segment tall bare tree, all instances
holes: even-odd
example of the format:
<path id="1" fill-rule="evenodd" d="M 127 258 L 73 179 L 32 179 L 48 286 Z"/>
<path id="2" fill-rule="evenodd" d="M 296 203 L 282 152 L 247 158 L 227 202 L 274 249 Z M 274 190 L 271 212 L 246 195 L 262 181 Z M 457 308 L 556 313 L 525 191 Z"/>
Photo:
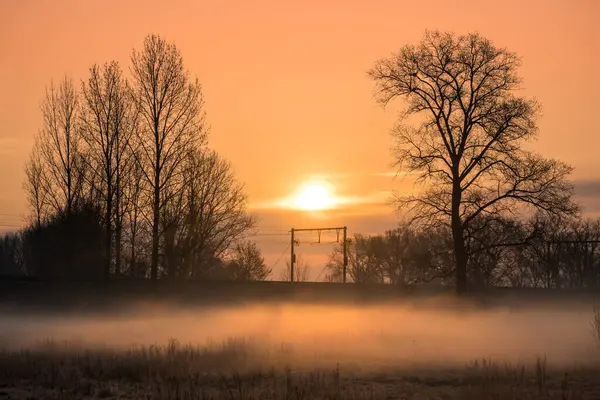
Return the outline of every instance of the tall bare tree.
<path id="1" fill-rule="evenodd" d="M 114 157 L 115 167 L 115 270 L 117 277 L 122 271 L 122 256 L 123 230 L 128 209 L 132 207 L 139 207 L 135 204 L 132 204 L 126 194 L 126 188 L 128 184 L 132 187 L 136 187 L 138 176 L 135 172 L 137 164 L 136 153 L 139 148 L 138 138 L 139 124 L 139 115 L 137 106 L 132 96 L 132 90 L 126 79 L 123 78 L 119 69 L 120 82 L 119 89 L 113 121 L 113 126 L 115 138 L 115 153 Z"/>
<path id="2" fill-rule="evenodd" d="M 186 161 L 183 198 L 182 204 L 183 208 L 183 214 L 181 240 L 184 274 L 196 277 L 205 275 L 206 271 L 211 269 L 210 263 L 221 258 L 242 238 L 253 231 L 256 221 L 253 215 L 249 214 L 247 210 L 247 198 L 243 190 L 243 185 L 236 180 L 230 163 L 219 156 L 216 152 L 206 150 L 192 152 Z"/>
<path id="3" fill-rule="evenodd" d="M 93 181 L 99 183 L 98 190 L 103 202 L 105 227 L 106 231 L 105 245 L 106 251 L 105 258 L 106 276 L 108 277 L 112 263 L 113 254 L 112 250 L 113 232 L 116 233 L 115 241 L 116 251 L 115 269 L 116 275 L 120 275 L 121 265 L 121 237 L 123 196 L 122 179 L 123 175 L 124 159 L 127 155 L 129 143 L 135 123 L 135 114 L 128 91 L 128 87 L 117 62 L 111 62 L 102 66 L 94 65 L 90 68 L 90 76 L 87 82 L 82 82 L 83 104 L 81 116 L 82 126 L 82 135 L 87 145 L 85 159 Z"/>
<path id="4" fill-rule="evenodd" d="M 93 196 L 93 190 L 85 192 L 85 177 L 88 172 L 83 162 L 81 130 L 79 122 L 80 110 L 79 95 L 71 79 L 65 76 L 57 86 L 52 81 L 46 89 L 45 97 L 40 106 L 43 118 L 43 125 L 37 135 L 29 164 L 26 170 L 26 178 L 25 187 L 28 193 L 29 200 L 34 209 L 37 231 L 43 230 L 45 222 L 52 223 L 59 220 L 63 222 L 61 234 L 55 233 L 52 237 L 53 245 L 62 241 L 64 248 L 55 247 L 54 251 L 61 254 L 61 267 L 68 271 L 74 271 L 76 262 L 78 246 L 78 214 L 87 203 L 86 195 Z M 46 256 L 39 258 L 40 263 L 49 266 L 48 260 Z"/>
<path id="5" fill-rule="evenodd" d="M 47 200 L 48 196 L 47 181 L 39 147 L 39 141 L 36 137 L 36 142 L 31 150 L 30 157 L 25 167 L 26 179 L 22 185 L 26 193 L 27 198 L 36 226 L 39 228 L 47 216 Z"/>
<path id="6" fill-rule="evenodd" d="M 142 161 L 144 175 L 152 191 L 152 241 L 151 274 L 152 279 L 157 279 L 160 238 L 160 226 L 161 210 L 169 200 L 164 193 L 177 193 L 172 187 L 181 181 L 177 178 L 182 172 L 182 167 L 188 153 L 204 143 L 207 132 L 204 117 L 202 92 L 198 79 L 191 81 L 188 71 L 184 69 L 182 56 L 176 46 L 155 35 L 151 35 L 145 38 L 143 51 L 139 52 L 134 50 L 131 59 L 134 91 L 134 95 L 140 115 L 140 157 Z"/>
<path id="7" fill-rule="evenodd" d="M 398 97 L 407 100 L 407 107 L 399 123 L 393 131 L 396 141 L 396 166 L 400 169 L 418 173 L 418 183 L 424 184 L 424 191 L 418 195 L 398 196 L 399 204 L 411 211 L 414 218 L 442 221 L 450 226 L 452 231 L 455 263 L 456 286 L 459 293 L 467 290 L 467 267 L 469 255 L 465 243 L 465 233 L 471 223 L 482 214 L 492 219 L 521 210 L 516 203 L 553 213 L 576 212 L 571 200 L 572 188 L 566 179 L 572 168 L 556 160 L 547 159 L 523 149 L 523 144 L 536 136 L 537 130 L 535 121 L 540 107 L 534 100 L 518 97 L 516 93 L 521 81 L 517 73 L 520 62 L 517 55 L 495 45 L 478 34 L 456 35 L 451 33 L 427 32 L 418 46 L 408 45 L 392 56 L 378 61 L 368 74 L 376 83 L 378 101 L 384 105 Z M 415 115 L 420 124 L 414 127 L 406 120 Z"/>
<path id="8" fill-rule="evenodd" d="M 43 117 L 43 127 L 37 137 L 37 143 L 40 153 L 40 161 L 45 171 L 46 183 L 49 207 L 55 212 L 70 214 L 77 202 L 81 199 L 84 182 L 84 168 L 80 151 L 81 145 L 81 134 L 78 126 L 79 110 L 79 101 L 77 91 L 71 79 L 66 76 L 57 87 L 51 82 L 41 106 Z"/>

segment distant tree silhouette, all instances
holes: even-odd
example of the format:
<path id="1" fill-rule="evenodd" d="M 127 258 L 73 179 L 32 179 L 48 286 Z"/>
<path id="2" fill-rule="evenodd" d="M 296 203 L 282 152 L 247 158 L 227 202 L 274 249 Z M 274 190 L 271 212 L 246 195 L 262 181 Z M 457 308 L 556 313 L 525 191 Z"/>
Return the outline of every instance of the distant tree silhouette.
<path id="1" fill-rule="evenodd" d="M 432 281 L 438 281 L 442 283 L 447 283 L 447 277 L 452 271 L 452 263 L 451 246 L 448 240 L 449 235 L 445 227 L 414 226 L 404 223 L 397 228 L 386 232 L 381 239 L 385 246 L 382 253 L 383 257 L 383 269 L 390 283 L 403 286 L 407 286 Z"/>
<path id="2" fill-rule="evenodd" d="M 231 256 L 225 263 L 227 274 L 231 279 L 236 280 L 248 281 L 263 280 L 267 279 L 270 275 L 271 271 L 267 266 L 256 243 L 247 241 L 236 243 Z"/>
<path id="3" fill-rule="evenodd" d="M 347 275 L 347 281 L 358 283 L 383 283 L 384 279 L 384 275 L 382 267 L 382 258 L 380 253 L 378 253 L 374 247 L 375 241 L 374 237 L 368 237 L 357 233 L 354 237 L 347 240 L 347 252 L 348 256 Z M 334 248 L 326 267 L 328 271 L 327 280 L 334 282 L 343 282 L 343 243 L 341 243 Z"/>
<path id="4" fill-rule="evenodd" d="M 253 232 L 256 221 L 253 215 L 249 214 L 247 210 L 247 198 L 243 190 L 243 186 L 235 179 L 230 163 L 213 151 L 193 151 L 186 160 L 185 175 L 185 187 L 182 193 L 184 207 L 182 211 L 181 232 L 182 264 L 183 274 L 191 276 L 200 276 L 204 273 L 202 269 L 215 259 L 222 258 L 231 246 L 236 246 L 241 238 Z"/>
<path id="5" fill-rule="evenodd" d="M 537 233 L 526 245 L 513 248 L 516 260 L 513 275 L 509 285 L 516 286 L 529 286 L 547 288 L 577 288 L 596 289 L 600 288 L 600 245 L 594 242 L 600 239 L 600 219 L 561 219 L 542 215 L 535 218 Z"/>
<path id="6" fill-rule="evenodd" d="M 21 235 L 12 231 L 0 237 L 0 275 L 17 276 L 27 274 L 26 266 L 24 263 L 22 250 L 23 248 Z"/>
<path id="7" fill-rule="evenodd" d="M 301 254 L 296 254 L 296 261 L 294 264 L 294 282 L 305 282 L 309 280 L 310 271 L 310 267 Z M 291 273 L 291 269 L 290 260 L 286 260 L 286 265 L 285 269 L 281 271 L 280 279 L 283 281 L 290 281 Z"/>
<path id="8" fill-rule="evenodd" d="M 529 207 L 551 213 L 576 213 L 576 208 L 571 200 L 572 186 L 565 180 L 572 168 L 554 159 L 547 159 L 523 149 L 523 144 L 536 136 L 537 129 L 535 121 L 540 106 L 534 101 L 516 96 L 520 81 L 516 71 L 520 64 L 517 56 L 477 34 L 457 35 L 435 31 L 426 33 L 419 45 L 403 47 L 397 54 L 377 62 L 369 72 L 376 84 L 378 102 L 385 104 L 399 97 L 407 101 L 408 105 L 399 124 L 394 128 L 396 165 L 400 170 L 418 173 L 418 182 L 426 186 L 421 194 L 397 197 L 398 204 L 412 215 L 415 220 L 441 222 L 451 227 L 455 265 L 456 288 L 459 293 L 465 292 L 467 288 L 469 254 L 467 232 L 477 219 L 484 215 L 489 219 L 503 218 L 518 211 L 519 207 Z M 405 118 L 413 115 L 420 117 L 421 125 L 414 127 L 407 123 Z"/>
<path id="9" fill-rule="evenodd" d="M 41 225 L 28 228 L 22 233 L 22 249 L 24 261 L 29 275 L 35 276 L 47 279 L 74 280 L 92 280 L 96 281 L 104 279 L 104 265 L 102 261 L 104 252 L 104 231 L 100 211 L 93 205 L 79 202 L 69 213 L 65 212 L 56 215 Z"/>
<path id="10" fill-rule="evenodd" d="M 48 215 L 47 210 L 49 193 L 47 172 L 45 170 L 40 149 L 39 150 L 40 142 L 36 141 L 30 153 L 30 156 L 25 168 L 26 178 L 23 184 L 23 189 L 25 190 L 28 203 L 33 216 L 33 221 L 37 226 L 41 226 L 42 222 Z"/>
<path id="11" fill-rule="evenodd" d="M 468 275 L 474 287 L 499 286 L 505 286 L 517 267 L 515 256 L 516 248 L 529 245 L 539 233 L 535 226 L 528 227 L 525 221 L 512 218 L 491 217 L 483 216 L 473 221 L 465 235 L 468 252 L 470 256 Z"/>
<path id="12" fill-rule="evenodd" d="M 600 243 L 596 242 L 600 240 L 600 220 L 593 220 L 587 219 L 572 221 L 567 234 L 562 236 L 564 241 L 575 241 L 572 243 L 556 243 L 550 246 L 556 255 L 556 262 L 560 270 L 559 275 L 561 278 L 559 287 L 565 287 L 571 289 L 579 288 L 594 289 L 596 290 L 600 288 Z"/>
<path id="13" fill-rule="evenodd" d="M 423 229 L 405 224 L 401 224 L 398 228 L 387 231 L 383 234 L 370 236 L 356 235 L 348 244 L 348 280 L 359 283 L 369 283 L 386 282 L 397 285 L 408 286 L 435 280 L 445 282 L 445 279 L 452 270 L 451 247 L 447 240 L 447 233 L 440 229 L 427 228 Z M 339 244 L 333 251 L 326 267 L 328 271 L 327 280 L 334 282 L 342 282 L 343 260 L 343 245 Z"/>
<path id="14" fill-rule="evenodd" d="M 193 150 L 204 144 L 207 133 L 207 127 L 204 120 L 203 97 L 198 79 L 191 81 L 188 73 L 184 68 L 182 56 L 176 46 L 167 42 L 158 35 L 150 35 L 145 38 L 143 51 L 139 52 L 134 50 L 131 57 L 133 81 L 133 94 L 140 116 L 139 143 L 140 148 L 139 157 L 145 179 L 152 193 L 151 200 L 152 229 L 151 278 L 157 280 L 158 274 L 159 252 L 161 241 L 161 220 L 162 212 L 172 196 L 176 196 L 182 184 L 185 159 Z"/>

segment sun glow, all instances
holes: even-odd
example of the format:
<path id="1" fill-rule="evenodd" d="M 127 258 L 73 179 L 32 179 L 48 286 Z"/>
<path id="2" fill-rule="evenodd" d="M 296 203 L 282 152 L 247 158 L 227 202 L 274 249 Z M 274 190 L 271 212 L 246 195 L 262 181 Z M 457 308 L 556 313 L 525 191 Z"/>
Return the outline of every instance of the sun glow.
<path id="1" fill-rule="evenodd" d="M 324 185 L 318 184 L 308 184 L 302 191 L 295 201 L 294 204 L 297 208 L 308 211 L 321 210 L 329 208 L 334 204 L 334 200 L 330 194 L 329 190 Z"/>

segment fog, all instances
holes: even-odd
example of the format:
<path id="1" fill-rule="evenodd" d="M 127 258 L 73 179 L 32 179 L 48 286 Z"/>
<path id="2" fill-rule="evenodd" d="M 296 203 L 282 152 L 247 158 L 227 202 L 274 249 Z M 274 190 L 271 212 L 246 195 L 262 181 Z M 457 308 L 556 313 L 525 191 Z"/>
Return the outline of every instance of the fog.
<path id="1" fill-rule="evenodd" d="M 600 361 L 598 347 L 591 334 L 592 304 L 563 306 L 535 306 L 482 308 L 473 306 L 451 307 L 446 300 L 437 299 L 422 307 L 409 303 L 356 305 L 284 303 L 280 304 L 249 304 L 245 306 L 227 307 L 180 308 L 163 304 L 147 304 L 130 308 L 128 313 L 117 315 L 52 315 L 8 313 L 0 314 L 0 347 L 11 350 L 34 347 L 48 340 L 71 343 L 90 348 L 128 349 L 132 346 L 164 345 L 174 338 L 181 343 L 202 346 L 237 340 L 249 343 L 274 358 L 293 353 L 298 361 L 311 363 L 320 360 L 343 362 L 411 364 L 464 364 L 483 358 L 514 362 L 529 362 L 545 354 L 550 364 L 580 365 Z"/>

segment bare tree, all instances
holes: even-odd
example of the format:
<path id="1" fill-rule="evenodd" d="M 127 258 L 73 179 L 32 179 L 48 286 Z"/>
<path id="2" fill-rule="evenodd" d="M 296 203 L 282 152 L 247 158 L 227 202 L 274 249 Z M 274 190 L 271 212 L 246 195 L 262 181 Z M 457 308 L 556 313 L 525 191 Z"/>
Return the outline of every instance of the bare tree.
<path id="1" fill-rule="evenodd" d="M 171 278 L 175 278 L 182 266 L 182 257 L 183 253 L 180 239 L 182 235 L 182 224 L 185 219 L 184 212 L 185 187 L 183 183 L 179 185 L 170 185 L 165 191 L 165 196 L 168 200 L 165 203 L 161 211 L 161 226 L 160 233 L 163 239 L 162 254 L 162 261 L 167 277 Z"/>
<path id="2" fill-rule="evenodd" d="M 526 224 L 520 220 L 495 217 L 491 220 L 484 216 L 473 221 L 470 226 L 472 232 L 466 232 L 467 251 L 470 256 L 468 275 L 475 287 L 503 286 L 509 281 L 516 268 L 514 253 L 516 247 L 529 245 L 536 232 L 526 228 Z"/>
<path id="3" fill-rule="evenodd" d="M 412 128 L 404 118 L 393 131 L 396 141 L 396 166 L 400 169 L 418 173 L 418 182 L 425 185 L 424 191 L 418 195 L 398 196 L 399 205 L 411 211 L 414 218 L 442 221 L 450 226 L 452 231 L 457 292 L 464 292 L 467 288 L 467 267 L 469 256 L 466 245 L 465 233 L 471 223 L 481 215 L 493 218 L 515 213 L 520 209 L 516 203 L 553 213 L 572 213 L 576 211 L 571 199 L 572 187 L 565 181 L 572 168 L 556 160 L 544 158 L 521 147 L 526 141 L 535 137 L 537 131 L 535 120 L 540 106 L 535 101 L 517 97 L 515 93 L 521 81 L 516 72 L 520 63 L 517 56 L 477 34 L 457 36 L 451 33 L 427 32 L 418 46 L 404 46 L 399 53 L 377 62 L 368 74 L 376 81 L 378 102 L 385 104 L 398 97 L 407 99 L 408 105 L 403 117 L 418 116 L 421 124 Z"/>
<path id="4" fill-rule="evenodd" d="M 347 239 L 347 250 L 348 258 L 347 273 L 350 281 L 357 283 L 379 283 L 383 282 L 382 259 L 375 250 L 373 245 L 377 238 L 356 234 L 353 239 Z M 327 280 L 334 282 L 343 282 L 343 243 L 336 246 L 330 255 L 330 258 L 326 266 L 328 271 Z"/>
<path id="5" fill-rule="evenodd" d="M 183 209 L 182 214 L 184 218 L 182 222 L 181 244 L 184 270 L 183 274 L 196 277 L 204 275 L 206 271 L 213 267 L 209 264 L 220 258 L 241 239 L 253 231 L 256 220 L 247 210 L 247 199 L 242 186 L 235 178 L 230 163 L 223 159 L 215 151 L 195 151 L 188 155 L 185 165 L 185 169 Z"/>
<path id="6" fill-rule="evenodd" d="M 310 267 L 301 255 L 296 255 L 296 260 L 294 264 L 294 282 L 305 282 L 309 280 Z M 286 260 L 286 268 L 281 272 L 280 279 L 283 281 L 290 281 L 291 275 L 291 269 L 290 260 Z"/>
<path id="7" fill-rule="evenodd" d="M 237 243 L 233 249 L 233 253 L 229 260 L 226 261 L 225 266 L 228 275 L 231 279 L 248 281 L 263 280 L 267 279 L 271 273 L 271 270 L 267 266 L 256 243 L 248 241 L 243 241 L 238 243 Z"/>
<path id="8" fill-rule="evenodd" d="M 105 216 L 104 221 L 106 229 L 105 247 L 106 251 L 105 257 L 106 277 L 110 274 L 113 254 L 112 250 L 113 232 L 116 231 L 115 245 L 116 251 L 115 271 L 116 275 L 120 275 L 122 211 L 123 202 L 122 193 L 123 160 L 128 150 L 129 142 L 135 123 L 135 114 L 131 105 L 127 85 L 117 62 L 110 62 L 101 67 L 95 65 L 90 68 L 90 76 L 87 82 L 82 82 L 82 89 L 84 104 L 81 115 L 82 127 L 82 135 L 87 145 L 85 160 L 88 166 L 92 180 L 98 183 L 97 188 L 104 204 L 103 208 Z"/>
<path id="9" fill-rule="evenodd" d="M 347 273 L 350 280 L 359 283 L 387 283 L 405 286 L 434 281 L 435 280 L 443 284 L 448 273 L 448 255 L 449 249 L 445 234 L 443 230 L 403 223 L 397 228 L 378 235 L 368 236 L 358 234 L 348 241 L 348 262 Z M 343 248 L 340 244 L 331 253 L 329 262 L 326 266 L 328 270 L 327 281 L 342 282 L 343 260 Z"/>
<path id="10" fill-rule="evenodd" d="M 129 238 L 128 242 L 129 252 L 129 273 L 130 277 L 134 277 L 138 275 L 146 275 L 137 268 L 141 265 L 137 246 L 139 245 L 141 233 L 144 225 L 143 211 L 146 200 L 144 196 L 145 192 L 144 182 L 145 183 L 141 165 L 134 156 L 127 169 L 126 178 L 121 186 L 123 190 L 122 194 L 124 207 L 123 210 L 123 224 L 126 225 L 126 230 Z M 132 154 L 137 151 L 137 147 L 131 147 Z"/>
<path id="11" fill-rule="evenodd" d="M 81 143 L 81 135 L 77 125 L 78 121 L 79 107 L 78 95 L 71 79 L 66 76 L 56 88 L 52 81 L 41 106 L 44 121 L 42 130 L 38 133 L 36 145 L 40 152 L 40 162 L 45 172 L 47 193 L 49 206 L 56 212 L 70 214 L 77 202 L 82 196 L 83 186 L 84 168 L 80 151 Z"/>
<path id="12" fill-rule="evenodd" d="M 140 115 L 140 157 L 144 175 L 152 191 L 152 241 L 151 274 L 152 279 L 157 279 L 160 238 L 160 223 L 161 211 L 169 199 L 165 198 L 165 193 L 176 193 L 169 187 L 180 181 L 177 176 L 182 173 L 182 165 L 191 151 L 203 144 L 207 131 L 204 119 L 202 91 L 198 80 L 191 81 L 188 72 L 184 69 L 183 60 L 176 46 L 155 35 L 149 35 L 144 42 L 144 49 L 140 52 L 134 50 L 131 58 L 134 87 L 134 95 Z"/>
<path id="13" fill-rule="evenodd" d="M 32 149 L 25 169 L 26 175 L 26 179 L 22 185 L 26 193 L 27 198 L 36 226 L 39 228 L 46 217 L 47 199 L 48 195 L 47 184 L 47 179 L 41 157 L 39 146 L 39 141 L 36 140 Z"/>
<path id="14" fill-rule="evenodd" d="M 113 114 L 113 127 L 115 139 L 114 170 L 115 180 L 115 271 L 117 276 L 121 273 L 122 263 L 123 230 L 128 208 L 140 206 L 130 202 L 126 192 L 127 185 L 134 187 L 138 185 L 139 177 L 135 170 L 137 163 L 136 156 L 139 145 L 136 140 L 139 126 L 137 106 L 133 99 L 130 86 L 126 80 L 121 77 L 121 71 L 119 70 L 120 85 L 116 103 L 116 108 Z"/>

